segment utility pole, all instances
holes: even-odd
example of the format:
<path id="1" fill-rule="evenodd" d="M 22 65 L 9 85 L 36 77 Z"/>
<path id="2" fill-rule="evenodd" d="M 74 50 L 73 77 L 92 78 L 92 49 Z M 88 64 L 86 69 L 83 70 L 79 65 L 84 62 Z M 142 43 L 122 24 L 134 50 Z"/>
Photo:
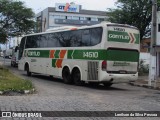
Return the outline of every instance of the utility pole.
<path id="1" fill-rule="evenodd" d="M 156 84 L 157 73 L 156 62 L 156 53 L 154 45 L 156 45 L 156 41 L 157 27 L 156 28 L 157 22 L 157 0 L 152 0 L 152 19 L 151 23 L 152 21 L 151 32 L 151 37 L 150 52 L 150 61 L 149 76 L 148 85 L 151 86 L 151 81 L 155 81 Z"/>

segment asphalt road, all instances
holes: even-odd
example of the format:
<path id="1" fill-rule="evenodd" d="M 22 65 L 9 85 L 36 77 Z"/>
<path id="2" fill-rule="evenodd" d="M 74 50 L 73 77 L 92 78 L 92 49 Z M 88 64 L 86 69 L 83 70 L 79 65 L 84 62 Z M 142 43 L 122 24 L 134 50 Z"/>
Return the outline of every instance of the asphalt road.
<path id="1" fill-rule="evenodd" d="M 16 68 L 10 67 L 10 60 L 6 60 L 5 65 L 15 74 L 25 79 L 28 79 L 32 81 L 36 89 L 36 93 L 27 95 L 5 96 L 0 96 L 0 107 L 1 111 L 160 111 L 160 91 L 140 87 L 132 86 L 125 84 L 115 84 L 110 88 L 106 88 L 102 86 L 94 87 L 87 85 L 82 86 L 68 85 L 63 83 L 61 79 L 51 78 L 49 76 L 39 75 L 33 75 L 29 78 L 24 71 L 20 71 Z M 90 119 L 102 119 L 107 120 L 105 119 L 112 120 L 110 119 L 135 120 L 139 119 L 142 120 L 151 120 L 149 119 L 155 120 L 160 118 L 153 118 L 149 117 L 145 118 L 141 117 L 142 118 L 118 118 L 113 118 L 83 118 L 87 120 Z M 82 118 L 57 118 L 55 119 L 77 119 L 81 120 Z M 1 63 L 3 58 L 0 58 Z M 49 119 L 48 117 L 43 119 Z M 52 119 L 54 118 L 49 118 Z"/>

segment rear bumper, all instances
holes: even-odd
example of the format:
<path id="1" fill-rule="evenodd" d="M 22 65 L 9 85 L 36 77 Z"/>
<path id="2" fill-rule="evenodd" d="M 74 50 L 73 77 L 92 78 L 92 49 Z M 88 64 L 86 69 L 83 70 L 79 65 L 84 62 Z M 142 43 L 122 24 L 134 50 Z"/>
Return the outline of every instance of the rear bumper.
<path id="1" fill-rule="evenodd" d="M 99 75 L 99 82 L 108 82 L 117 83 L 121 83 L 125 82 L 134 81 L 138 79 L 138 72 L 135 74 L 109 74 L 105 71 L 101 71 Z"/>

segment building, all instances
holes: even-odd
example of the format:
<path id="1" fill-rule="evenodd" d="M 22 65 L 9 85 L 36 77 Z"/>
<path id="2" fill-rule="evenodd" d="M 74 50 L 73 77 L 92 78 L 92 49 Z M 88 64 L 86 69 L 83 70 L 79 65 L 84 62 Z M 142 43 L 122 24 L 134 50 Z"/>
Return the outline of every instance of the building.
<path id="1" fill-rule="evenodd" d="M 160 11 L 157 11 L 157 28 L 156 41 L 155 49 L 156 51 L 156 64 L 155 62 L 156 66 L 156 75 L 160 77 Z"/>
<path id="2" fill-rule="evenodd" d="M 145 53 L 149 53 L 150 51 L 150 44 L 151 38 L 150 37 L 148 38 L 144 38 L 141 40 L 140 47 L 140 52 Z"/>
<path id="3" fill-rule="evenodd" d="M 49 7 L 37 14 L 36 13 L 37 28 L 37 32 L 43 32 L 47 30 L 48 29 L 63 26 L 79 26 L 90 25 L 97 24 L 105 20 L 106 18 L 107 13 L 105 11 L 101 11 L 87 10 L 82 9 L 82 6 L 74 3 L 57 3 L 56 2 L 55 7 Z"/>

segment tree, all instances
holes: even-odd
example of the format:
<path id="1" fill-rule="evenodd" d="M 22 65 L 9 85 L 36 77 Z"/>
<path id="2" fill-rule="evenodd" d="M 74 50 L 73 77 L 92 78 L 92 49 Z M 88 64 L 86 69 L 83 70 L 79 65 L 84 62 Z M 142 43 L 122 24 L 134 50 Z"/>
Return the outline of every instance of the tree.
<path id="1" fill-rule="evenodd" d="M 127 24 L 135 26 L 140 30 L 140 40 L 142 40 L 142 38 L 150 32 L 151 21 L 152 15 L 152 4 L 151 0 L 118 0 L 116 3 L 117 8 L 115 9 L 109 9 L 108 16 L 109 17 L 108 20 L 112 22 L 124 24 Z M 158 1 L 158 5 L 160 5 L 160 0 L 156 0 Z"/>
<path id="2" fill-rule="evenodd" d="M 35 24 L 34 20 L 33 22 L 34 15 L 34 11 L 33 13 L 32 9 L 28 8 L 25 7 L 23 2 L 19 1 L 9 0 L 0 0 L 0 43 L 4 43 L 6 42 L 8 37 L 10 36 L 14 36 L 23 34 L 32 32 L 34 28 Z"/>

